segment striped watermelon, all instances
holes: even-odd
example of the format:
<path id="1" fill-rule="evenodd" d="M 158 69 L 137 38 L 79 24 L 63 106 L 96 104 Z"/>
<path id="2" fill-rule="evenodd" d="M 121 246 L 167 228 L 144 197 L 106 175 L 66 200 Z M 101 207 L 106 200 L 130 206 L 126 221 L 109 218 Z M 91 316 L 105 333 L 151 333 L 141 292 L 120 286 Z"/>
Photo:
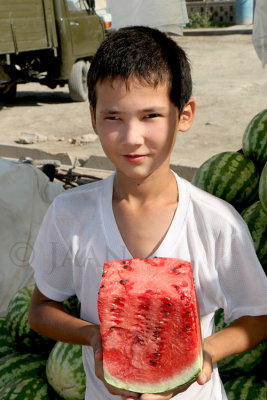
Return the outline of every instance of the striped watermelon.
<path id="1" fill-rule="evenodd" d="M 3 334 L 7 334 L 8 332 L 6 325 L 6 318 L 4 317 L 0 317 L 0 335 Z"/>
<path id="2" fill-rule="evenodd" d="M 256 164 L 261 168 L 262 168 L 267 160 L 267 109 L 264 109 L 256 115 L 254 117 L 249 123 L 244 133 L 243 137 L 242 146 L 244 154 L 249 158 Z"/>
<path id="3" fill-rule="evenodd" d="M 259 379 L 258 377 L 254 375 L 249 376 L 241 376 L 237 378 L 232 379 L 226 382 L 224 386 L 229 400 L 267 400 L 267 381 L 263 379 Z"/>
<path id="4" fill-rule="evenodd" d="M 18 378 L 4 386 L 0 391 L 0 399 L 3 400 L 60 400 L 61 398 L 50 388 L 45 379 L 40 378 L 36 376 L 32 376 L 30 377 Z"/>
<path id="5" fill-rule="evenodd" d="M 260 201 L 257 201 L 243 211 L 241 215 L 247 224 L 251 234 L 256 252 L 260 262 L 267 275 L 267 214 L 264 210 Z"/>
<path id="6" fill-rule="evenodd" d="M 6 326 L 6 320 L 4 317 L 0 317 L 0 358 L 5 356 L 13 352 L 13 341 L 10 336 Z"/>
<path id="7" fill-rule="evenodd" d="M 63 302 L 63 306 L 66 312 L 78 318 L 80 317 L 80 307 L 81 305 L 76 295 L 74 295 L 72 296 Z"/>
<path id="8" fill-rule="evenodd" d="M 46 375 L 49 383 L 58 394 L 67 400 L 83 400 L 85 395 L 86 379 L 82 359 L 82 346 L 70 344 L 69 343 L 57 342 L 48 357 L 46 368 Z"/>
<path id="9" fill-rule="evenodd" d="M 14 350 L 13 345 L 13 341 L 9 335 L 4 334 L 0 334 L 0 358 L 1 358 L 13 352 Z"/>
<path id="10" fill-rule="evenodd" d="M 258 191 L 259 175 L 253 162 L 249 159 L 239 152 L 222 152 L 213 156 L 206 161 L 198 168 L 193 177 L 192 182 L 194 185 L 232 204 L 239 212 L 254 202 Z"/>
<path id="11" fill-rule="evenodd" d="M 14 342 L 14 346 L 18 349 L 29 352 L 35 352 L 47 354 L 51 349 L 56 342 L 41 335 L 40 335 L 31 329 L 28 320 L 28 313 L 30 302 L 34 289 L 34 285 L 30 285 L 21 289 L 14 295 L 9 304 L 7 312 L 6 320 L 7 328 L 9 331 L 11 337 Z"/>
<path id="12" fill-rule="evenodd" d="M 260 178 L 259 187 L 259 198 L 261 202 L 263 208 L 266 213 L 267 213 L 267 162 L 266 162 L 261 174 Z"/>
<path id="13" fill-rule="evenodd" d="M 253 373 L 256 367 L 260 365 L 264 361 L 267 354 L 267 340 L 254 347 L 254 348 L 242 353 L 227 357 L 219 361 L 218 364 L 219 372 L 222 379 L 225 383 L 229 379 L 243 375 L 246 373 Z M 215 330 L 216 332 L 226 327 L 227 325 L 224 321 L 224 313 L 223 309 L 221 309 L 216 311 L 215 316 Z"/>
<path id="14" fill-rule="evenodd" d="M 45 372 L 46 360 L 42 359 L 39 355 L 28 353 L 23 353 L 15 352 L 1 358 L 0 369 L 0 386 L 1 388 L 8 383 L 13 381 L 17 378 L 27 377 L 33 375 L 45 376 Z M 0 395 L 1 400 L 2 399 Z"/>

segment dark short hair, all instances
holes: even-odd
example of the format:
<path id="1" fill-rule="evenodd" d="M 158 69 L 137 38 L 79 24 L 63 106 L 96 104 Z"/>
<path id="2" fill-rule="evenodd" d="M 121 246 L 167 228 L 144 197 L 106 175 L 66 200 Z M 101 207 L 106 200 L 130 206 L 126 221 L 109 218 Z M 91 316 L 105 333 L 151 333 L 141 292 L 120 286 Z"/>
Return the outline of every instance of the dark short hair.
<path id="1" fill-rule="evenodd" d="M 141 81 L 156 86 L 160 83 L 168 82 L 170 100 L 176 105 L 179 111 L 181 111 L 190 98 L 192 93 L 192 87 L 191 70 L 189 62 L 185 52 L 176 42 L 164 33 L 156 29 L 141 26 L 130 27 L 122 28 L 111 34 L 102 42 L 93 59 L 89 71 L 88 78 L 89 101 L 94 111 L 96 107 L 96 84 L 107 79 L 113 80 L 119 77 L 124 80 L 127 86 L 129 78 L 134 77 Z"/>

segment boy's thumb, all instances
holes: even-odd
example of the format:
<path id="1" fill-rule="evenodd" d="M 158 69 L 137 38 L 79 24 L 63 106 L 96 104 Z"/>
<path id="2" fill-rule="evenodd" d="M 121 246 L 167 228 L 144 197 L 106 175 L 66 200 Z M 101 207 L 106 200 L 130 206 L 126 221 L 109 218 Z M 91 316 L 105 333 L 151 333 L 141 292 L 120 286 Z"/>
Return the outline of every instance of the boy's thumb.
<path id="1" fill-rule="evenodd" d="M 103 353 L 102 348 L 98 348 L 95 352 L 95 360 L 98 361 L 103 359 Z"/>

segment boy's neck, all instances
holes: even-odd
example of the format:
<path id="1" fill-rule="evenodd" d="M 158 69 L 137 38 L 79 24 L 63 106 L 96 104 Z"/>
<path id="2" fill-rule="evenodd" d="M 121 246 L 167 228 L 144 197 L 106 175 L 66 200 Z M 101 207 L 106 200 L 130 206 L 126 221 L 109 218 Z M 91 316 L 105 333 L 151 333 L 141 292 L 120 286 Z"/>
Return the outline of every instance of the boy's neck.
<path id="1" fill-rule="evenodd" d="M 121 172 L 117 172 L 114 179 L 113 201 L 118 202 L 122 200 L 135 203 L 141 205 L 148 203 L 161 201 L 165 198 L 169 199 L 175 195 L 177 195 L 177 186 L 175 176 L 169 168 L 164 171 L 157 171 L 157 173 L 154 173 L 142 180 L 134 179 L 129 179 L 129 177 L 124 176 Z M 172 193 L 172 196 L 169 194 Z"/>

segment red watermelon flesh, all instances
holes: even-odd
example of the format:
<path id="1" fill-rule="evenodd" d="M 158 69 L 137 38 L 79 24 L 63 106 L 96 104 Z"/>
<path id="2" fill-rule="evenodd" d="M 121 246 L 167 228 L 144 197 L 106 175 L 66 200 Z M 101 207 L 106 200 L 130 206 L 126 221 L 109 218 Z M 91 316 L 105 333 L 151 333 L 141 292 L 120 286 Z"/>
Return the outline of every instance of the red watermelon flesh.
<path id="1" fill-rule="evenodd" d="M 158 393 L 170 390 L 191 381 L 198 375 L 202 368 L 202 338 L 195 290 L 190 262 L 169 258 L 150 258 L 113 261 L 104 263 L 103 275 L 99 292 L 98 307 L 100 322 L 100 329 L 103 345 L 103 362 L 105 380 L 113 386 L 140 393 Z"/>

